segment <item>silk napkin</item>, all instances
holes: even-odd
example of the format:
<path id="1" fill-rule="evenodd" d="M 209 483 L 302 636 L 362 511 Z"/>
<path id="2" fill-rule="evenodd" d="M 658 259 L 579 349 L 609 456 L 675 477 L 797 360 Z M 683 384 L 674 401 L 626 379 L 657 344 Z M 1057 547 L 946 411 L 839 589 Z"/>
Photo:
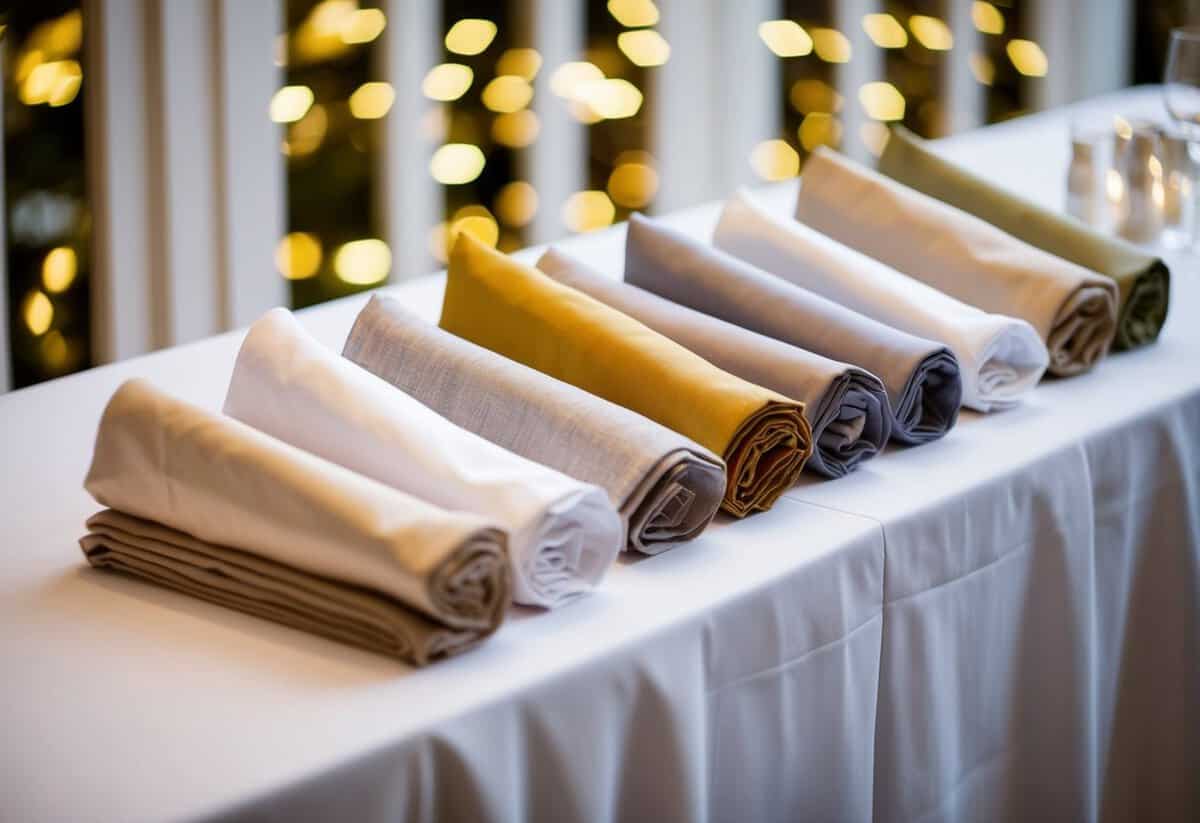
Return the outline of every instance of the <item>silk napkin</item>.
<path id="1" fill-rule="evenodd" d="M 686 438 L 642 416 L 457 337 L 409 313 L 393 298 L 374 296 L 358 317 L 345 344 L 344 355 L 455 423 L 519 455 L 605 489 L 627 526 L 628 548 L 653 555 L 698 535 L 716 514 L 726 486 L 724 463 L 717 456 Z"/>
<path id="2" fill-rule="evenodd" d="M 859 367 L 879 377 L 887 389 L 892 416 L 891 437 L 901 443 L 918 444 L 940 438 L 955 424 L 962 396 L 959 368 L 953 354 L 943 344 L 905 333 L 864 316 L 755 267 L 720 250 L 702 244 L 681 233 L 635 214 L 630 219 L 626 240 L 625 281 L 667 299 L 811 352 Z"/>
<path id="3" fill-rule="evenodd" d="M 112 568 L 234 608 L 399 657 L 419 665 L 470 647 L 498 628 L 510 598 L 505 532 L 476 515 L 448 512 L 268 436 L 240 422 L 171 398 L 141 380 L 130 380 L 117 390 L 102 416 L 85 488 L 103 505 L 113 508 L 90 519 L 81 547 L 92 566 Z"/>
<path id="4" fill-rule="evenodd" d="M 842 476 L 879 452 L 888 438 L 891 422 L 886 391 L 877 377 L 857 368 L 822 357 L 672 302 L 630 284 L 612 280 L 551 247 L 538 261 L 537 267 L 558 282 L 578 290 L 626 314 L 732 374 L 804 403 L 815 448 L 805 467 L 829 477 Z"/>
<path id="5" fill-rule="evenodd" d="M 1046 344 L 1050 357 L 1049 372 L 1064 377 L 1091 369 L 1107 353 L 1116 330 L 1118 291 L 1114 281 L 1036 248 L 967 213 L 900 184 L 821 147 L 810 156 L 804 168 L 796 216 L 811 227 L 964 302 L 986 311 L 1028 320 Z"/>
<path id="6" fill-rule="evenodd" d="M 879 162 L 879 171 L 899 182 L 986 221 L 1033 246 L 1117 281 L 1121 304 L 1115 346 L 1123 350 L 1152 342 L 1158 337 L 1167 315 L 1170 289 L 1170 273 L 1163 260 L 1118 237 L 1106 235 L 1065 214 L 1044 207 L 992 183 L 965 168 L 937 155 L 918 137 L 902 127 L 894 128 Z"/>
<path id="7" fill-rule="evenodd" d="M 623 523 L 603 490 L 521 457 L 454 424 L 405 393 L 312 339 L 287 309 L 273 309 L 251 327 L 238 355 L 225 404 L 226 413 L 272 436 L 404 492 L 447 509 L 475 513 L 506 528 L 514 601 L 524 604 L 552 608 L 588 591 L 600 581 L 624 543 Z"/>
<path id="8" fill-rule="evenodd" d="M 724 456 L 728 474 L 723 508 L 738 518 L 769 507 L 795 482 L 812 449 L 811 433 L 800 403 L 731 375 L 635 320 L 496 251 L 465 234 L 460 234 L 451 253 L 441 323 L 442 328 L 652 418 Z"/>
<path id="9" fill-rule="evenodd" d="M 858 312 L 906 332 L 947 344 L 958 359 L 963 387 L 963 405 L 983 412 L 1008 408 L 1019 402 L 1039 381 L 1048 364 L 1048 352 L 1035 330 L 1026 321 L 980 311 L 901 273 L 794 220 L 777 218 L 768 213 L 741 191 L 727 202 L 714 233 L 714 244 L 741 259 Z"/>

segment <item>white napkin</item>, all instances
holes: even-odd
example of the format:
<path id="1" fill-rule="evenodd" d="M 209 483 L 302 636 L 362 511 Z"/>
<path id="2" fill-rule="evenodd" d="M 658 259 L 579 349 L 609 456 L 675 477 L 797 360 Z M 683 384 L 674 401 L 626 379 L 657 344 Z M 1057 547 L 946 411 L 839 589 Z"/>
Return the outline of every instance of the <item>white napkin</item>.
<path id="1" fill-rule="evenodd" d="M 969 214 L 905 186 L 821 147 L 810 156 L 803 171 L 796 217 L 817 230 L 951 296 L 983 310 L 1026 320 L 1038 333 L 1049 351 L 1049 372 L 1064 377 L 1091 369 L 1108 351 L 1117 328 L 1118 287 L 1114 281 L 1038 249 Z"/>
<path id="2" fill-rule="evenodd" d="M 714 244 L 754 265 L 890 326 L 949 345 L 960 364 L 964 406 L 985 412 L 1012 407 L 1034 388 L 1048 365 L 1048 352 L 1034 328 L 1022 320 L 981 311 L 891 268 L 791 218 L 780 219 L 768 213 L 741 190 L 727 202 L 713 236 Z"/>
<path id="3" fill-rule="evenodd" d="M 272 436 L 397 489 L 447 509 L 476 513 L 508 529 L 514 601 L 550 609 L 592 589 L 601 579 L 624 544 L 624 525 L 604 490 L 517 455 L 454 424 L 395 387 L 314 341 L 286 309 L 272 309 L 251 327 L 239 353 L 225 403 L 228 414 Z"/>

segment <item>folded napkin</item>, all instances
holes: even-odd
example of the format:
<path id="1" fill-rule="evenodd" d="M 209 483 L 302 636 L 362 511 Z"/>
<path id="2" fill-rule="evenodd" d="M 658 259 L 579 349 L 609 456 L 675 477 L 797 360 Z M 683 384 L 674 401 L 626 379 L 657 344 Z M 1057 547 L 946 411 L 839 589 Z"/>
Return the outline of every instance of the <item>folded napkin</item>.
<path id="1" fill-rule="evenodd" d="M 714 245 L 756 266 L 892 327 L 948 345 L 958 361 L 963 385 L 963 405 L 983 412 L 1012 407 L 1038 383 L 1048 364 L 1048 352 L 1035 330 L 1025 321 L 981 311 L 901 273 L 794 220 L 775 218 L 753 202 L 745 192 L 739 192 L 727 202 L 714 234 Z"/>
<path id="2" fill-rule="evenodd" d="M 891 437 L 902 443 L 919 444 L 942 437 L 956 422 L 962 391 L 959 368 L 953 354 L 944 345 L 889 327 L 773 275 L 720 250 L 698 243 L 685 235 L 635 214 L 630 219 L 626 242 L 625 281 L 667 299 L 810 352 L 859 367 L 879 377 L 887 390 L 892 414 Z"/>
<path id="3" fill-rule="evenodd" d="M 642 416 L 457 337 L 405 311 L 395 299 L 374 296 L 359 315 L 345 345 L 344 355 L 455 423 L 519 455 L 605 489 L 626 525 L 629 548 L 652 555 L 697 536 L 714 517 L 726 487 L 723 461 L 698 444 Z"/>
<path id="4" fill-rule="evenodd" d="M 623 524 L 604 490 L 517 455 L 454 424 L 400 390 L 313 340 L 286 309 L 273 309 L 251 327 L 238 355 L 225 404 L 226 413 L 272 436 L 437 506 L 478 514 L 507 529 L 513 598 L 517 603 L 553 608 L 591 589 L 601 579 L 624 543 Z"/>
<path id="5" fill-rule="evenodd" d="M 442 328 L 654 419 L 724 456 L 728 474 L 723 509 L 738 517 L 769 508 L 797 478 L 812 449 L 811 433 L 800 403 L 731 375 L 635 320 L 496 251 L 461 233 L 451 252 L 441 323 Z"/>
<path id="6" fill-rule="evenodd" d="M 1061 377 L 1089 370 L 1107 352 L 1116 329 L 1118 292 L 1114 281 L 1034 247 L 969 214 L 909 188 L 821 147 L 805 162 L 796 216 L 817 230 L 981 310 L 1028 320 L 1045 342 L 1050 356 L 1049 371 Z"/>
<path id="7" fill-rule="evenodd" d="M 879 162 L 879 171 L 899 182 L 986 221 L 1033 246 L 1115 280 L 1120 290 L 1120 313 L 1114 346 L 1123 350 L 1155 341 L 1166 319 L 1169 301 L 1170 271 L 1161 259 L 1120 238 L 1106 235 L 1059 211 L 1048 209 L 992 183 L 970 171 L 937 155 L 917 136 L 899 126 L 893 131 Z"/>
<path id="8" fill-rule="evenodd" d="M 102 504 L 116 510 L 91 517 L 81 547 L 92 566 L 117 569 L 211 601 L 408 660 L 418 666 L 470 647 L 498 628 L 510 599 L 505 533 L 477 515 L 448 512 L 275 439 L 240 422 L 171 398 L 138 379 L 119 387 L 103 414 L 85 487 Z"/>
<path id="9" fill-rule="evenodd" d="M 828 359 L 680 305 L 632 285 L 608 278 L 553 248 L 543 255 L 536 266 L 555 280 L 580 291 L 624 313 L 697 354 L 725 371 L 804 403 L 815 448 L 805 467 L 831 477 L 840 477 L 877 453 L 889 437 L 891 423 L 886 390 L 876 377 L 860 369 Z"/>

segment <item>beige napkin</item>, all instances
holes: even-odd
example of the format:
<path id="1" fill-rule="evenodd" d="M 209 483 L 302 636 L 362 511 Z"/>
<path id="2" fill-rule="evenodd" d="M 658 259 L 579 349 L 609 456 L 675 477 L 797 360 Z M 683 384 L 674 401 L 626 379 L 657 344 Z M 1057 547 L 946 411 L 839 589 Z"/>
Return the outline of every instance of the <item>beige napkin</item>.
<path id="1" fill-rule="evenodd" d="M 551 277 L 630 316 L 728 372 L 803 402 L 812 431 L 815 446 L 806 468 L 829 477 L 841 477 L 881 451 L 889 435 L 891 424 L 887 393 L 879 379 L 866 371 L 829 359 L 683 306 L 627 283 L 612 280 L 552 247 L 538 260 L 537 267 Z"/>
<path id="2" fill-rule="evenodd" d="M 967 213 L 900 184 L 822 147 L 810 156 L 804 168 L 796 217 L 819 231 L 953 297 L 985 311 L 1027 320 L 1045 341 L 1050 357 L 1049 372 L 1063 377 L 1089 370 L 1107 353 L 1117 328 L 1118 290 L 1115 281 L 1040 250 Z"/>
<path id="3" fill-rule="evenodd" d="M 1149 343 L 1157 338 L 1168 313 L 1171 274 L 1162 259 L 1116 236 L 1104 234 L 1065 214 L 1042 206 L 1014 192 L 1009 191 L 934 153 L 922 139 L 902 127 L 894 128 L 879 162 L 879 170 L 897 181 L 976 216 L 1034 246 L 1117 281 L 1121 296 L 1121 309 L 1115 347 L 1125 349 Z"/>
<path id="4" fill-rule="evenodd" d="M 687 438 L 629 410 L 462 339 L 416 317 L 391 298 L 374 296 L 358 317 L 345 344 L 344 355 L 458 425 L 524 457 L 605 489 L 627 526 L 628 548 L 653 555 L 698 535 L 717 512 L 726 485 L 724 464 L 717 456 Z"/>
<path id="5" fill-rule="evenodd" d="M 418 498 L 453 511 L 470 511 L 502 526 L 507 532 L 515 602 L 552 609 L 592 589 L 601 579 L 624 544 L 624 526 L 604 490 L 517 455 L 454 424 L 400 390 L 315 341 L 286 309 L 272 309 L 251 327 L 239 353 L 225 403 L 226 413 L 272 436 Z"/>
<path id="6" fill-rule="evenodd" d="M 103 414 L 85 487 L 101 504 L 117 510 L 92 517 L 81 545 L 91 565 L 114 568 L 222 604 L 399 657 L 419 665 L 471 646 L 499 627 L 511 595 L 504 532 L 476 515 L 448 512 L 300 450 L 238 422 L 169 397 L 141 380 L 130 380 L 117 390 Z"/>

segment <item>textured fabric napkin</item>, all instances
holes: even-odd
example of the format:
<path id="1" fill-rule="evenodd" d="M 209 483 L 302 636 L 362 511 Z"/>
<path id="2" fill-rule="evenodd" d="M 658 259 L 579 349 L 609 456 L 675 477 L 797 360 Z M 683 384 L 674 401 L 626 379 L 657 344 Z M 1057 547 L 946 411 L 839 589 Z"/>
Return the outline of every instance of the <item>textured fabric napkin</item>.
<path id="1" fill-rule="evenodd" d="M 822 356 L 855 365 L 879 377 L 887 389 L 892 416 L 891 437 L 900 442 L 916 445 L 942 437 L 956 422 L 962 394 L 959 367 L 952 353 L 943 344 L 917 337 L 885 325 L 788 282 L 720 250 L 698 243 L 685 235 L 635 214 L 630 219 L 626 241 L 625 280 L 632 284 L 667 299 Z"/>
<path id="2" fill-rule="evenodd" d="M 624 313 L 697 354 L 725 371 L 804 403 L 806 416 L 811 426 L 814 450 L 805 467 L 831 477 L 840 477 L 880 451 L 890 432 L 891 419 L 886 391 L 879 379 L 860 369 L 822 357 L 670 301 L 632 285 L 608 278 L 553 248 L 543 255 L 536 266 L 555 280 L 580 291 Z"/>
<path id="3" fill-rule="evenodd" d="M 986 311 L 1024 319 L 1036 329 L 1046 344 L 1050 357 L 1049 372 L 1063 377 L 1089 370 L 1107 353 L 1116 330 L 1118 291 L 1114 281 L 1036 248 L 967 213 L 900 184 L 821 147 L 810 156 L 803 171 L 796 217 L 816 229 L 960 300 Z"/>
<path id="4" fill-rule="evenodd" d="M 1120 238 L 1106 235 L 1065 214 L 1043 207 L 931 152 L 922 139 L 900 126 L 894 129 L 879 162 L 879 171 L 899 182 L 982 219 L 1025 242 L 1117 281 L 1121 303 L 1115 347 L 1125 349 L 1155 341 L 1167 316 L 1170 287 L 1169 271 L 1163 260 Z"/>
<path id="5" fill-rule="evenodd" d="M 238 355 L 225 404 L 226 413 L 272 436 L 418 498 L 453 511 L 470 511 L 502 526 L 507 532 L 513 596 L 517 603 L 553 608 L 591 589 L 600 580 L 624 544 L 623 524 L 604 490 L 528 460 L 454 424 L 405 393 L 312 339 L 287 309 L 273 309 L 251 327 Z"/>
<path id="6" fill-rule="evenodd" d="M 728 474 L 723 509 L 738 517 L 769 508 L 797 478 L 812 450 L 811 433 L 800 403 L 731 375 L 635 320 L 488 247 L 466 234 L 460 234 L 451 252 L 441 326 L 447 330 L 654 419 L 724 456 Z"/>
<path id="7" fill-rule="evenodd" d="M 947 344 L 959 362 L 963 388 L 963 405 L 983 412 L 1007 408 L 1019 402 L 1039 381 L 1048 364 L 1048 352 L 1035 330 L 1025 321 L 981 311 L 901 273 L 790 218 L 779 219 L 768 213 L 741 191 L 727 202 L 713 236 L 715 245 L 752 264 L 862 314 L 906 332 Z"/>
<path id="8" fill-rule="evenodd" d="M 699 535 L 718 510 L 726 485 L 725 468 L 720 458 L 690 440 L 638 414 L 446 332 L 404 310 L 396 299 L 374 296 L 359 315 L 346 342 L 344 355 L 417 399 L 451 421 L 519 455 L 605 489 L 626 524 L 629 548 L 652 555 Z"/>
<path id="9" fill-rule="evenodd" d="M 132 379 L 118 388 L 102 416 L 85 488 L 102 504 L 118 512 L 102 512 L 90 519 L 81 547 L 92 566 L 112 568 L 244 611 L 422 664 L 474 645 L 499 626 L 511 597 L 505 533 L 477 515 L 445 511 L 273 438 L 242 423 L 171 398 L 142 381 Z"/>

